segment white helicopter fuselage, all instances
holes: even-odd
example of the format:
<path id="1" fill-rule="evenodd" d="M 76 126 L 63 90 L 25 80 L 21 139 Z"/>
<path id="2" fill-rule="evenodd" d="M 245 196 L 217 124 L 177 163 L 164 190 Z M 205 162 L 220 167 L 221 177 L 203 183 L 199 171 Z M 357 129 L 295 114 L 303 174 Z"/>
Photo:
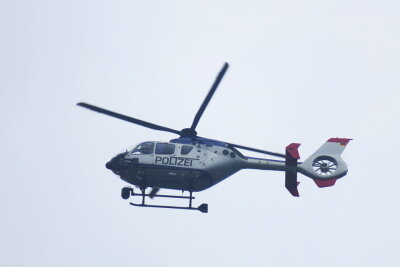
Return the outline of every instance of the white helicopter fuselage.
<path id="1" fill-rule="evenodd" d="M 122 180 L 139 187 L 149 187 L 164 188 L 196 192 L 204 190 L 220 182 L 240 170 L 249 168 L 253 169 L 276 170 L 288 170 L 283 161 L 279 161 L 256 158 L 251 158 L 243 156 L 238 150 L 225 147 L 207 144 L 183 144 L 167 142 L 146 142 L 138 145 L 139 148 L 142 144 L 154 144 L 152 149 L 146 153 L 142 153 L 134 149 L 119 155 L 119 160 L 125 164 L 119 167 L 115 163 L 113 168 L 109 164 L 107 168 L 111 169 L 120 176 Z M 169 147 L 166 151 L 157 147 Z"/>
<path id="2" fill-rule="evenodd" d="M 241 169 L 244 165 L 244 160 L 241 156 L 229 149 L 217 146 L 202 144 L 182 144 L 159 142 L 154 142 L 156 150 L 151 153 L 144 154 L 135 152 L 134 150 L 124 153 L 121 160 L 126 162 L 129 166 L 125 168 L 121 168 L 113 171 L 120 176 L 122 180 L 139 187 L 152 187 L 174 189 L 188 191 L 201 191 L 210 187 L 218 183 Z M 168 146 L 174 148 L 167 151 L 157 151 L 157 146 Z"/>

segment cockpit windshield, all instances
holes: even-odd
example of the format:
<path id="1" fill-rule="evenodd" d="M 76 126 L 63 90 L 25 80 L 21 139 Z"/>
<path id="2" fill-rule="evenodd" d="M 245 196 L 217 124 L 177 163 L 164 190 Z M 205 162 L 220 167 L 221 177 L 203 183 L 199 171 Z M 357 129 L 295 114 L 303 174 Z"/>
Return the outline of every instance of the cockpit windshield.
<path id="1" fill-rule="evenodd" d="M 131 154 L 136 154 L 134 155 L 143 154 L 152 154 L 154 150 L 154 142 L 145 142 L 140 144 L 136 147 L 136 148 L 132 150 Z"/>

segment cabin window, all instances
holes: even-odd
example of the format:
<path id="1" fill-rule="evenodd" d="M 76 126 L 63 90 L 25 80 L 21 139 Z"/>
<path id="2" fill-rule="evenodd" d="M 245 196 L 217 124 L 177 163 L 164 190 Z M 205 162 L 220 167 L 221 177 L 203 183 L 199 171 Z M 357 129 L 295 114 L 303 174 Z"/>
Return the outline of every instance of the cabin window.
<path id="1" fill-rule="evenodd" d="M 154 149 L 154 142 L 145 142 L 140 144 L 130 153 L 133 154 L 152 154 Z"/>
<path id="2" fill-rule="evenodd" d="M 181 155 L 186 155 L 190 153 L 193 148 L 192 146 L 183 145 L 181 149 Z"/>
<path id="3" fill-rule="evenodd" d="M 158 154 L 174 154 L 175 149 L 175 145 L 174 144 L 162 143 L 157 143 L 155 153 Z"/>

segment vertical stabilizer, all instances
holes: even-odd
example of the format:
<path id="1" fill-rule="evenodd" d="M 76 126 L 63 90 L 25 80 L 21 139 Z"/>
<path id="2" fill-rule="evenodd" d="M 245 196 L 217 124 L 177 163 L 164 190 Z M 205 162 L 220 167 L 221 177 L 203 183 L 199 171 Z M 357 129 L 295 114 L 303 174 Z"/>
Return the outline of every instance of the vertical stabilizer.
<path id="1" fill-rule="evenodd" d="M 299 172 L 313 179 L 319 187 L 325 187 L 334 185 L 337 179 L 341 178 L 347 174 L 348 169 L 346 164 L 340 156 L 348 144 L 352 139 L 344 138 L 330 138 L 313 154 L 302 163 L 299 167 Z"/>

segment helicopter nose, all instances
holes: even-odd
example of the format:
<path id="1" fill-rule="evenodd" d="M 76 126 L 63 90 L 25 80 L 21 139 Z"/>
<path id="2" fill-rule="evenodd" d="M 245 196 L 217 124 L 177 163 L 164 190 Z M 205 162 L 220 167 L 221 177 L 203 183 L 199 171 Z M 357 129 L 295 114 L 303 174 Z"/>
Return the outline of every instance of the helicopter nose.
<path id="1" fill-rule="evenodd" d="M 122 161 L 125 155 L 125 153 L 120 153 L 122 154 L 119 154 L 113 158 L 108 162 L 107 162 L 105 166 L 108 170 L 109 169 L 115 173 L 123 169 L 124 169 L 125 166 L 123 162 Z"/>
<path id="2" fill-rule="evenodd" d="M 112 161 L 111 159 L 110 161 L 105 164 L 107 165 L 105 165 L 107 169 L 113 170 L 113 166 Z"/>

